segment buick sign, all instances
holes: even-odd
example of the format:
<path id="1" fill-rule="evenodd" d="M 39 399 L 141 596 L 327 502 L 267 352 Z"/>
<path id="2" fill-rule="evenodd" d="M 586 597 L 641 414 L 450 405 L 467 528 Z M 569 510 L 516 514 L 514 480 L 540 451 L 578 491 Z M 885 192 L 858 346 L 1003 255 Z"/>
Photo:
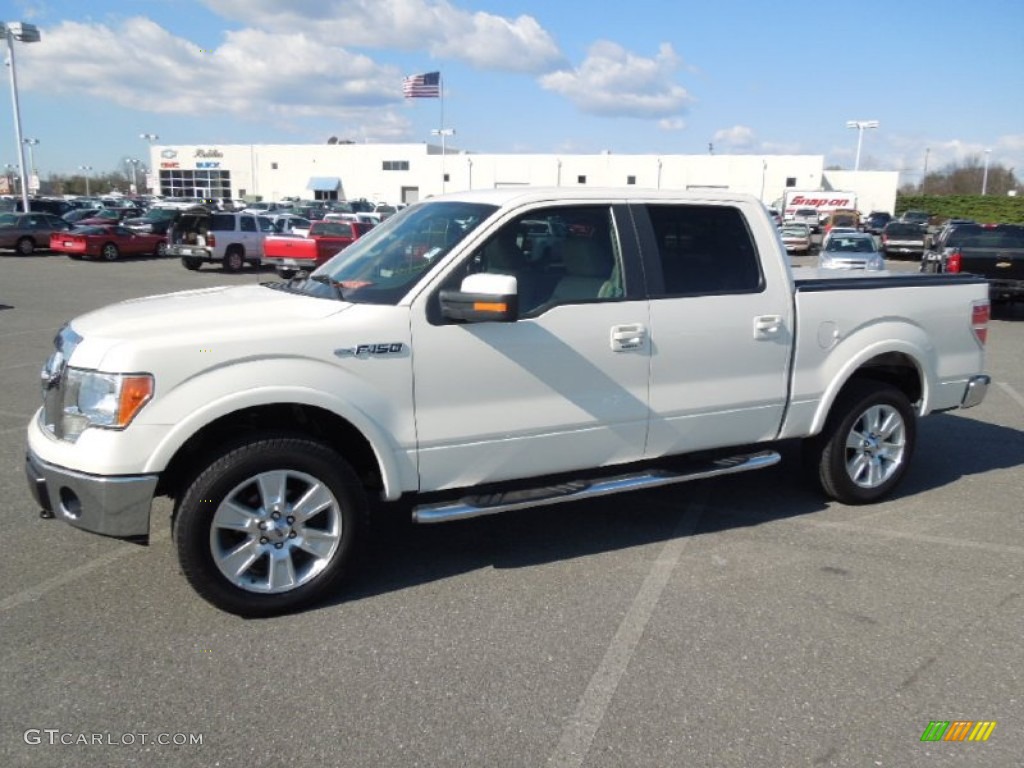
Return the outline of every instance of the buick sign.
<path id="1" fill-rule="evenodd" d="M 167 159 L 171 159 L 177 157 L 177 152 L 172 149 L 165 149 L 161 151 L 161 157 Z"/>

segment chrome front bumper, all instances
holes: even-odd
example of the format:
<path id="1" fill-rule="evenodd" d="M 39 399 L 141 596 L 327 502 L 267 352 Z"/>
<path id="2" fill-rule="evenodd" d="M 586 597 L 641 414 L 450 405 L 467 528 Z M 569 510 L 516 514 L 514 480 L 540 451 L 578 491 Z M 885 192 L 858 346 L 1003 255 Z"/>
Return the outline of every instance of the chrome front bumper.
<path id="1" fill-rule="evenodd" d="M 151 506 L 158 480 L 158 475 L 141 475 L 108 477 L 85 474 L 47 463 L 30 451 L 26 453 L 25 470 L 30 492 L 41 508 L 55 517 L 84 530 L 112 537 L 140 539 L 148 536 Z"/>
<path id="2" fill-rule="evenodd" d="M 963 408 L 969 408 L 980 404 L 986 396 L 987 390 L 991 382 L 990 376 L 986 375 L 977 375 L 968 380 L 960 407 Z"/>

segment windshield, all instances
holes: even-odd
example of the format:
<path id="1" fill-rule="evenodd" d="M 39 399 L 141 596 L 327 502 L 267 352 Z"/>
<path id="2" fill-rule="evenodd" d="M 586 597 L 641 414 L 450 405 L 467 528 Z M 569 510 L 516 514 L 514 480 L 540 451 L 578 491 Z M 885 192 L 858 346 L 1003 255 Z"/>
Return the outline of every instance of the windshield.
<path id="1" fill-rule="evenodd" d="M 829 240 L 825 250 L 831 252 L 842 252 L 869 253 L 874 251 L 874 246 L 872 241 L 866 238 L 861 238 L 833 238 Z"/>
<path id="2" fill-rule="evenodd" d="M 310 281 L 305 281 L 295 289 L 318 295 L 327 295 L 340 289 L 344 299 L 348 301 L 382 304 L 394 304 L 405 295 L 420 278 L 472 230 L 497 210 L 496 206 L 476 203 L 439 201 L 421 203 L 404 209 L 371 230 L 317 270 Z"/>

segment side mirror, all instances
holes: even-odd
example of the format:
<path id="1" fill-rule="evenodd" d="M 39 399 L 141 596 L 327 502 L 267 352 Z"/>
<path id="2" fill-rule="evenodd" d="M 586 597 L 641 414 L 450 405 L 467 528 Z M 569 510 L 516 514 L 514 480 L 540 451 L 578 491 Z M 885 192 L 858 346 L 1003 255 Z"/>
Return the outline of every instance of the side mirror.
<path id="1" fill-rule="evenodd" d="M 514 276 L 498 274 L 479 273 L 465 277 L 459 290 L 442 290 L 439 295 L 441 306 L 442 316 L 448 319 L 466 322 L 515 322 L 518 317 L 518 289 L 517 280 Z"/>

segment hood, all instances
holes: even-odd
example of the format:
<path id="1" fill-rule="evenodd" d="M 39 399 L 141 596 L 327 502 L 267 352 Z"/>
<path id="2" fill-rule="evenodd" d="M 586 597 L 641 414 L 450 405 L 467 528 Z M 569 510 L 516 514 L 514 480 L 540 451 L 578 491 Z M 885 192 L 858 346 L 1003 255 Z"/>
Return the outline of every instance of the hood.
<path id="1" fill-rule="evenodd" d="M 85 340 L 76 350 L 74 364 L 81 367 L 102 368 L 105 355 L 119 347 L 173 348 L 179 346 L 209 344 L 218 341 L 256 340 L 296 333 L 301 328 L 351 307 L 349 303 L 294 294 L 258 285 L 212 287 L 135 299 L 107 306 L 74 319 L 70 327 Z M 119 363 L 108 360 L 111 370 L 116 370 Z"/>

